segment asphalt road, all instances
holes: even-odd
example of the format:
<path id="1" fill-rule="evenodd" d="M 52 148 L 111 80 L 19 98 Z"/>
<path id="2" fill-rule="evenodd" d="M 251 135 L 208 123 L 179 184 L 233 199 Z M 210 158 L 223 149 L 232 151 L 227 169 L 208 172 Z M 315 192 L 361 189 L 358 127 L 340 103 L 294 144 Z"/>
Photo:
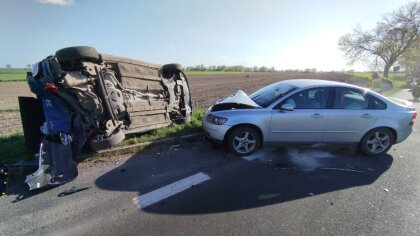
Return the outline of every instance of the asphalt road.
<path id="1" fill-rule="evenodd" d="M 250 157 L 242 158 L 232 156 L 224 148 L 215 148 L 204 141 L 149 148 L 136 154 L 105 158 L 79 164 L 80 173 L 78 179 L 63 186 L 29 193 L 22 183 L 13 183 L 8 196 L 0 197 L 0 235 L 191 235 L 420 235 L 420 148 L 419 119 L 415 131 L 405 142 L 396 145 L 385 155 L 379 158 L 366 157 L 349 149 L 336 148 L 282 147 L 264 147 Z M 408 100 L 412 97 L 406 90 L 396 96 Z M 415 102 L 416 110 L 420 110 L 420 104 Z"/>

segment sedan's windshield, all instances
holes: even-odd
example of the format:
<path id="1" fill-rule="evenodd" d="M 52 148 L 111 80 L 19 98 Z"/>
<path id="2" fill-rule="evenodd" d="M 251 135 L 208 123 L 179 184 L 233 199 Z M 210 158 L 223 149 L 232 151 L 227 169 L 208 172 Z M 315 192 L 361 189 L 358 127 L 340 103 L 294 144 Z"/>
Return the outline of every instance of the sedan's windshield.
<path id="1" fill-rule="evenodd" d="M 253 101 L 259 105 L 264 108 L 268 106 L 275 101 L 280 98 L 287 94 L 296 89 L 297 88 L 293 86 L 288 84 L 282 83 L 276 83 L 271 85 L 270 85 L 263 88 L 253 93 L 249 96 Z"/>

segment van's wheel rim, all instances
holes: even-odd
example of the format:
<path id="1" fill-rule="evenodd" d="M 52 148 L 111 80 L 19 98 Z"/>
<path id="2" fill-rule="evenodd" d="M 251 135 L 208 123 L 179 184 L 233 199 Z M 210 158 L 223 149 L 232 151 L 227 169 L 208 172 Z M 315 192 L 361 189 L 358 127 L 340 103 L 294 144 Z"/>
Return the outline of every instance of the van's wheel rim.
<path id="1" fill-rule="evenodd" d="M 233 142 L 233 146 L 235 150 L 236 151 L 243 154 L 251 152 L 256 146 L 256 140 L 255 138 L 250 132 L 246 131 L 244 132 L 239 133 L 234 137 Z"/>
<path id="2" fill-rule="evenodd" d="M 367 146 L 370 152 L 371 151 L 373 153 L 379 153 L 387 149 L 390 144 L 390 138 L 388 134 L 383 132 L 377 131 L 371 135 L 368 139 L 367 142 Z"/>

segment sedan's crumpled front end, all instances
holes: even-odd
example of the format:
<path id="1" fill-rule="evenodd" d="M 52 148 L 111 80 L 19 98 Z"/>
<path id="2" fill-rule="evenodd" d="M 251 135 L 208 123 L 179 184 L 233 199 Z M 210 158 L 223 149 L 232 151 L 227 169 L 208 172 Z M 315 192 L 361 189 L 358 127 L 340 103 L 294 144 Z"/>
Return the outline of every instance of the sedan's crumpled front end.
<path id="1" fill-rule="evenodd" d="M 216 142 L 221 143 L 223 142 L 226 134 L 231 127 L 228 118 L 218 114 L 218 112 L 223 111 L 234 110 L 251 109 L 260 108 L 260 106 L 253 101 L 246 93 L 241 90 L 239 90 L 232 95 L 228 97 L 217 100 L 205 113 L 202 123 L 203 127 L 206 137 Z"/>

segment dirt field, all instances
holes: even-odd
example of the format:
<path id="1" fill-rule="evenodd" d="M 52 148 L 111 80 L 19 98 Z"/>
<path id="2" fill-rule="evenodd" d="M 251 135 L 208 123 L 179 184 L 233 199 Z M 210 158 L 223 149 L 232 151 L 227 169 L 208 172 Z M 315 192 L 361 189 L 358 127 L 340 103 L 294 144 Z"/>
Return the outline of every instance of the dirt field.
<path id="1" fill-rule="evenodd" d="M 217 99 L 231 95 L 239 89 L 244 91 L 249 94 L 257 89 L 281 80 L 292 79 L 300 79 L 304 78 L 311 79 L 321 79 L 345 82 L 362 86 L 368 86 L 368 81 L 350 77 L 346 75 L 338 73 L 255 73 L 248 76 L 242 74 L 240 75 L 233 75 L 225 76 L 227 75 L 215 76 L 197 76 L 189 78 L 189 84 L 191 88 L 193 107 L 207 108 Z"/>
<path id="2" fill-rule="evenodd" d="M 248 94 L 264 86 L 281 80 L 303 78 L 332 80 L 367 86 L 368 82 L 364 80 L 354 78 L 338 73 L 254 73 L 247 75 L 243 74 L 229 75 L 193 76 L 188 78 L 192 96 L 193 108 L 206 108 L 212 104 L 216 99 L 231 95 L 236 91 L 240 89 L 244 91 Z M 26 82 L 0 82 L 0 110 L 11 109 L 19 109 L 17 96 L 34 96 L 30 91 Z M 20 112 L 0 112 L 0 135 L 21 130 Z"/>

